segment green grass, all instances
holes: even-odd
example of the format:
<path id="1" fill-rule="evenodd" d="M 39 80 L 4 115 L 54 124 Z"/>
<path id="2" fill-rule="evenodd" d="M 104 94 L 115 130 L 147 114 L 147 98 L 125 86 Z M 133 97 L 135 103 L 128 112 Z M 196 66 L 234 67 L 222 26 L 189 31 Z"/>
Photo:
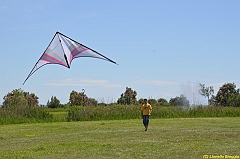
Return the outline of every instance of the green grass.
<path id="1" fill-rule="evenodd" d="M 161 119 L 151 119 L 149 127 L 149 131 L 145 132 L 140 119 L 126 120 L 93 121 L 71 122 L 40 123 L 9 125 L 0 125 L 0 158 L 62 158 L 175 158 L 190 158 L 203 158 L 203 155 L 236 155 L 240 156 L 240 117 L 233 117 L 231 118 L 183 118 Z"/>
<path id="2" fill-rule="evenodd" d="M 53 115 L 53 121 L 58 122 L 62 122 L 66 121 L 67 112 L 51 112 L 49 113 Z"/>

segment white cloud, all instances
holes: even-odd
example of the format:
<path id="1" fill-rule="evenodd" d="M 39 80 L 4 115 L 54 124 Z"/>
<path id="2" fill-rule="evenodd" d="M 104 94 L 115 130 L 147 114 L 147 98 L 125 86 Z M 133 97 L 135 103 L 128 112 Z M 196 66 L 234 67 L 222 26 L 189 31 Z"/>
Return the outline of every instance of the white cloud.
<path id="1" fill-rule="evenodd" d="M 110 83 L 106 80 L 87 79 L 85 79 L 78 77 L 80 78 L 72 78 L 61 80 L 52 80 L 45 84 L 43 85 L 54 86 L 61 86 L 59 87 L 64 86 L 97 86 L 107 88 L 115 88 L 122 87 L 122 85 L 120 84 L 114 84 Z"/>

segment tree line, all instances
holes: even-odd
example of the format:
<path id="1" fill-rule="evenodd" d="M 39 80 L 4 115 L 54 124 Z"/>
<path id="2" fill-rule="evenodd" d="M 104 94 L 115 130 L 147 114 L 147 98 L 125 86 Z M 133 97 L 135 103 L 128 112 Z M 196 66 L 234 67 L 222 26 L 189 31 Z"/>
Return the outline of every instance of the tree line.
<path id="1" fill-rule="evenodd" d="M 219 106 L 225 106 L 240 107 L 240 90 L 235 87 L 237 86 L 233 83 L 226 83 L 221 86 L 218 91 L 216 95 L 213 95 L 214 91 L 213 86 L 206 86 L 200 83 L 199 86 L 199 94 L 207 98 L 208 100 L 208 105 Z M 95 98 L 91 98 L 86 95 L 84 90 L 81 92 L 77 92 L 73 90 L 69 96 L 69 102 L 65 104 L 61 104 L 59 99 L 55 96 L 51 97 L 46 104 L 46 107 L 53 108 L 57 108 L 73 106 L 90 106 L 104 105 L 108 105 L 107 104 L 102 102 L 100 104 Z M 34 106 L 40 106 L 38 101 L 39 97 L 33 93 L 26 92 L 21 89 L 14 89 L 13 91 L 6 94 L 3 99 L 2 107 L 10 107 L 14 105 L 18 105 L 19 106 L 23 105 Z M 160 106 L 189 106 L 190 104 L 189 100 L 183 94 L 172 98 L 168 102 L 165 98 L 153 99 L 148 99 L 148 102 L 153 105 Z M 110 103 L 109 105 L 113 104 L 128 105 L 135 105 L 142 104 L 144 99 L 143 98 L 137 99 L 137 92 L 130 87 L 126 87 L 125 92 L 121 94 L 116 103 Z"/>
<path id="2" fill-rule="evenodd" d="M 229 106 L 236 107 L 240 107 L 240 89 L 238 88 L 235 87 L 237 86 L 233 83 L 226 83 L 221 86 L 215 96 L 214 94 L 213 96 L 214 92 L 213 86 L 209 86 L 207 87 L 203 84 L 200 83 L 199 86 L 200 87 L 199 92 L 202 96 L 207 97 L 208 101 L 208 105 L 221 106 L 225 106 L 223 107 Z"/>

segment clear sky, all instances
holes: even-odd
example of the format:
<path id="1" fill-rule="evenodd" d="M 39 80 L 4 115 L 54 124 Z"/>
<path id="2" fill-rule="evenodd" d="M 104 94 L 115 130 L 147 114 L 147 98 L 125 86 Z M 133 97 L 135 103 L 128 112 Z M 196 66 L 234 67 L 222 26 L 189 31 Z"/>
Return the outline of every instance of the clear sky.
<path id="1" fill-rule="evenodd" d="M 240 5 L 240 0 L 154 0 L 150 1 L 142 0 L 90 0 L 86 1 L 72 0 L 67 1 L 55 0 L 43 0 L 39 1 L 25 0 L 0 0 L 0 74 L 0 104 L 5 94 L 19 88 L 27 92 L 34 93 L 39 97 L 40 104 L 45 104 L 54 95 L 64 104 L 69 101 L 69 96 L 72 90 L 80 92 L 84 89 L 87 96 L 107 103 L 116 101 L 128 86 L 138 93 L 137 98 L 163 98 L 168 99 L 185 94 L 191 103 L 207 103 L 206 99 L 198 95 L 199 83 L 214 87 L 215 94 L 224 83 L 235 83 L 239 89 L 240 85 Z M 58 31 L 73 39 L 97 51 L 118 63 L 118 65 L 102 60 L 93 58 L 79 58 L 74 60 L 70 69 L 57 65 L 47 65 L 41 68 L 32 75 L 23 86 L 22 84 L 33 67 L 49 44 L 57 30 Z"/>

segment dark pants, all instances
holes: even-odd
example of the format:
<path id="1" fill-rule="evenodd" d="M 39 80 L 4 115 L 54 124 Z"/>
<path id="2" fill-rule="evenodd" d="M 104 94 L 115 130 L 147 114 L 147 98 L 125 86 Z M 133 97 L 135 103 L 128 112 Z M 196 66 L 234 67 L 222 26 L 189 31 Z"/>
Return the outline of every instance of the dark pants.
<path id="1" fill-rule="evenodd" d="M 144 126 L 149 124 L 150 115 L 143 115 L 143 124 Z"/>

